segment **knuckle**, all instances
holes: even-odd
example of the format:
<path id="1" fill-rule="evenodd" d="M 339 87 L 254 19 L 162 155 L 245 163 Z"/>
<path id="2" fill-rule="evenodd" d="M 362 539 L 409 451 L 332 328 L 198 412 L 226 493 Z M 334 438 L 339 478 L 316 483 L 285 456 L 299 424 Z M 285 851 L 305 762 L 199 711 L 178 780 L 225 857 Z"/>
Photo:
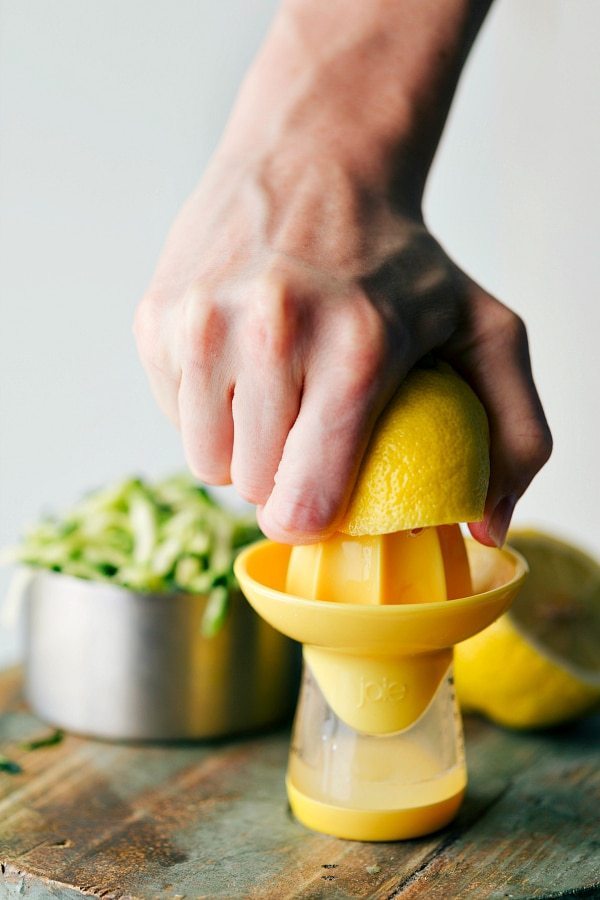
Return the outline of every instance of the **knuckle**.
<path id="1" fill-rule="evenodd" d="M 530 457 L 537 470 L 543 466 L 549 459 L 552 453 L 553 447 L 553 441 L 551 432 L 547 425 L 541 426 L 540 424 L 534 432 L 530 449 Z"/>
<path id="2" fill-rule="evenodd" d="M 214 486 L 226 485 L 231 483 L 230 473 L 228 467 L 216 461 L 212 461 L 204 456 L 201 452 L 188 450 L 186 457 L 189 468 L 195 478 L 204 483 Z"/>
<path id="3" fill-rule="evenodd" d="M 248 475 L 237 475 L 232 471 L 232 481 L 239 495 L 248 502 L 257 505 L 264 505 L 268 498 L 270 492 L 259 479 Z"/>
<path id="4" fill-rule="evenodd" d="M 342 322 L 338 336 L 338 351 L 344 370 L 342 387 L 350 400 L 362 396 L 373 384 L 384 367 L 387 354 L 387 338 L 385 326 L 377 312 L 369 306 L 361 309 L 353 309 Z"/>
<path id="5" fill-rule="evenodd" d="M 297 305 L 294 297 L 285 281 L 270 277 L 261 279 L 254 287 L 252 301 L 249 305 L 244 324 L 244 340 L 251 357 L 256 358 L 263 362 L 267 360 L 277 363 L 281 363 L 288 359 L 296 337 Z"/>
<path id="6" fill-rule="evenodd" d="M 224 328 L 224 319 L 223 312 L 211 293 L 203 287 L 196 285 L 188 291 L 184 299 L 181 320 L 181 339 L 183 348 L 182 355 L 187 361 L 201 359 L 211 354 L 222 344 Z"/>
<path id="7" fill-rule="evenodd" d="M 503 311 L 500 316 L 497 324 L 498 332 L 506 343 L 512 347 L 522 348 L 527 347 L 528 340 L 526 326 L 522 318 L 510 309 L 503 307 Z"/>
<path id="8" fill-rule="evenodd" d="M 385 341 L 385 328 L 381 316 L 367 299 L 362 297 L 351 303 L 345 308 L 340 316 L 339 339 L 341 346 L 351 351 L 357 347 L 367 346 L 380 350 Z"/>
<path id="9" fill-rule="evenodd" d="M 271 511 L 272 518 L 279 533 L 283 533 L 292 537 L 300 535 L 307 535 L 314 536 L 323 534 L 329 530 L 334 522 L 337 510 L 332 508 L 325 498 L 315 493 L 312 500 L 307 498 L 307 492 L 304 491 L 300 494 L 288 494 L 278 498 L 276 509 Z"/>
<path id="10" fill-rule="evenodd" d="M 183 448 L 188 466 L 196 479 L 211 485 L 225 485 L 231 483 L 230 467 L 231 463 L 231 450 L 227 433 L 214 435 L 210 432 L 205 421 L 195 420 L 189 412 L 181 415 Z"/>
<path id="11" fill-rule="evenodd" d="M 299 542 L 299 538 L 306 536 L 320 536 L 325 532 L 327 524 L 316 511 L 310 511 L 306 506 L 302 511 L 302 516 L 298 518 L 294 505 L 288 509 L 279 510 L 274 520 L 277 536 L 286 536 L 290 543 L 294 543 Z"/>
<path id="12" fill-rule="evenodd" d="M 521 433 L 518 448 L 514 455 L 514 462 L 517 466 L 518 470 L 525 474 L 528 480 L 543 467 L 550 457 L 553 449 L 553 439 L 549 428 L 545 423 L 535 422 L 530 425 L 527 430 Z"/>

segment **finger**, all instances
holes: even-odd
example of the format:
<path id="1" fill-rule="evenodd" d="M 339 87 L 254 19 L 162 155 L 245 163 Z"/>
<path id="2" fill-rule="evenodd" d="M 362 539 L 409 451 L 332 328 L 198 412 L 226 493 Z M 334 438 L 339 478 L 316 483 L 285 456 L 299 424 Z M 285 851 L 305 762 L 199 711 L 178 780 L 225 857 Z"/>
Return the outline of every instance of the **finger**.
<path id="1" fill-rule="evenodd" d="M 267 377 L 258 377 L 259 373 L 243 375 L 237 381 L 232 404 L 234 427 L 233 451 L 231 465 L 231 479 L 239 494 L 249 502 L 264 505 L 273 489 L 275 476 L 282 456 L 284 445 L 298 413 L 300 398 L 300 386 L 291 379 L 288 372 L 271 369 Z"/>
<path id="2" fill-rule="evenodd" d="M 301 361 L 302 333 L 298 326 L 298 308 L 286 283 L 273 275 L 246 287 L 247 312 L 239 332 L 239 351 L 242 356 L 242 371 L 237 377 L 233 403 L 234 436 L 231 469 L 232 481 L 242 497 L 252 503 L 264 504 L 271 493 L 287 436 L 298 414 L 303 374 Z"/>
<path id="3" fill-rule="evenodd" d="M 259 510 L 259 521 L 262 529 L 271 539 L 288 543 L 300 543 L 321 539 L 332 533 L 346 506 L 378 410 L 372 396 L 368 401 L 337 385 L 323 397 L 323 385 L 311 383 L 305 390 L 299 415 L 288 435 L 283 454 L 275 479 L 275 485 L 266 505 Z"/>
<path id="4" fill-rule="evenodd" d="M 217 306 L 197 288 L 189 291 L 186 300 L 182 331 L 179 338 L 182 368 L 178 397 L 178 413 L 183 445 L 188 465 L 196 477 L 212 485 L 228 484 L 231 480 L 230 472 L 233 441 L 233 424 L 231 403 L 234 389 L 232 361 L 229 357 L 226 338 L 228 331 L 224 316 Z"/>
<path id="5" fill-rule="evenodd" d="M 550 457 L 552 446 L 551 435 L 533 379 L 526 330 L 523 321 L 505 306 L 475 285 L 469 343 L 449 358 L 471 384 L 486 408 L 490 426 L 490 454 L 491 474 L 483 521 L 469 526 L 474 537 L 484 544 L 500 546 L 504 543 L 515 505 L 539 470 Z"/>
<path id="6" fill-rule="evenodd" d="M 199 367 L 194 370 L 183 371 L 180 385 L 178 403 L 180 427 L 186 460 L 195 477 L 211 485 L 229 484 L 231 480 L 230 470 L 233 441 L 233 423 L 231 405 L 232 387 L 216 373 L 204 372 Z"/>
<path id="7" fill-rule="evenodd" d="M 376 418 L 392 393 L 394 386 L 382 371 L 382 350 L 372 344 L 364 357 L 364 347 L 370 347 L 368 335 L 364 345 L 353 343 L 352 351 L 341 355 L 334 365 L 326 359 L 312 367 L 307 375 L 299 414 L 287 438 L 272 493 L 264 506 L 259 511 L 259 521 L 262 529 L 272 539 L 288 543 L 300 543 L 323 538 L 332 533 L 344 512 L 359 466 Z M 362 359 L 356 352 L 362 345 L 363 351 Z"/>

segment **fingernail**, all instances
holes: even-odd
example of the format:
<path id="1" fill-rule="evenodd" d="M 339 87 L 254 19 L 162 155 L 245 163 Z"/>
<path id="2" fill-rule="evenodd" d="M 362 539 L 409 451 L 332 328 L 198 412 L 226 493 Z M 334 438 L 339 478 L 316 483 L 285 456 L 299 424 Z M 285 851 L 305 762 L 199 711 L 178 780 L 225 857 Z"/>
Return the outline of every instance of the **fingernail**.
<path id="1" fill-rule="evenodd" d="M 514 495 L 508 495 L 500 500 L 496 506 L 491 516 L 487 530 L 489 535 L 497 547 L 502 547 L 505 541 L 508 530 L 517 500 Z"/>

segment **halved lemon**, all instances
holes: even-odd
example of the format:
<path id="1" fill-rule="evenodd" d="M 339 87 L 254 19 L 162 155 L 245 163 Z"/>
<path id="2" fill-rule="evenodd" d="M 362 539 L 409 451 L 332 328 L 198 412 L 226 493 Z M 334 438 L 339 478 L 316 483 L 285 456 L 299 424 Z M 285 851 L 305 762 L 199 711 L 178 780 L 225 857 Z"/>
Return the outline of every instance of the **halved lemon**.
<path id="1" fill-rule="evenodd" d="M 530 574 L 510 611 L 484 631 L 455 648 L 455 679 L 457 694 L 463 709 L 482 713 L 500 724 L 516 728 L 536 728 L 556 725 L 584 714 L 600 703 L 600 563 L 577 548 L 548 534 L 532 530 L 514 530 L 509 536 L 509 543 L 528 560 Z"/>
<path id="2" fill-rule="evenodd" d="M 482 520 L 489 478 L 489 442 L 487 417 L 483 406 L 469 385 L 446 363 L 437 362 L 429 366 L 418 366 L 410 372 L 377 423 L 364 457 L 345 517 L 338 530 L 353 536 L 383 534 L 424 527 Z"/>

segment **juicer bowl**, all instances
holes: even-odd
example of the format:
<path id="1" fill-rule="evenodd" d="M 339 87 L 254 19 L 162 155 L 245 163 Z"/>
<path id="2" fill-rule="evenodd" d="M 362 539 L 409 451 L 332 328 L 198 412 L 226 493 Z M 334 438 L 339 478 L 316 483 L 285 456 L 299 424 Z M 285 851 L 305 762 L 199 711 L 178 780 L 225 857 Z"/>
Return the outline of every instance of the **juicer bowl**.
<path id="1" fill-rule="evenodd" d="M 286 592 L 285 588 L 290 548 L 268 542 L 253 545 L 241 553 L 236 564 L 236 573 L 242 589 L 255 610 L 278 631 L 301 642 L 305 661 L 311 668 L 329 705 L 339 718 L 359 732 L 383 735 L 401 731 L 417 720 L 428 707 L 452 661 L 452 646 L 483 630 L 508 608 L 526 575 L 527 566 L 523 558 L 509 548 L 501 550 L 485 547 L 472 541 L 468 543 L 469 563 L 475 593 L 467 597 L 443 601 L 373 605 L 304 599 Z"/>
<path id="2" fill-rule="evenodd" d="M 528 571 L 527 563 L 519 553 L 507 546 L 501 549 L 486 547 L 470 539 L 466 541 L 474 593 L 468 597 L 427 603 L 374 606 L 304 599 L 287 593 L 285 589 L 287 571 L 291 550 L 289 546 L 263 541 L 250 546 L 240 553 L 235 563 L 235 572 L 243 592 L 256 611 L 277 630 L 304 644 L 348 652 L 368 650 L 371 655 L 415 655 L 449 648 L 481 631 L 507 610 L 513 601 Z"/>

